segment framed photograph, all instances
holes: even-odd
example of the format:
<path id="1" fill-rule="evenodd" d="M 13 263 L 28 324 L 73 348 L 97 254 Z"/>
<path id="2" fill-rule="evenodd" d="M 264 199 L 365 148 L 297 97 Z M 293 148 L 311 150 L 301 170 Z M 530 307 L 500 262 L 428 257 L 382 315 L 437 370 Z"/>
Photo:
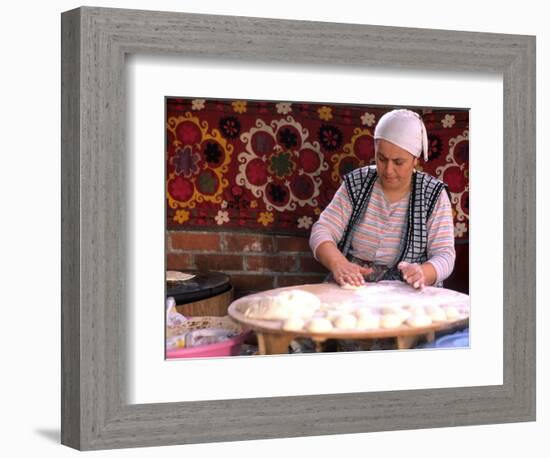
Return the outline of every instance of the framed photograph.
<path id="1" fill-rule="evenodd" d="M 166 97 L 166 177 L 167 359 L 225 356 L 241 356 L 425 348 L 469 347 L 469 130 L 469 109 L 452 107 L 407 107 L 303 101 L 242 100 L 189 97 Z M 365 213 L 367 237 L 360 236 L 349 257 L 372 273 L 364 275 L 364 284 L 339 283 L 313 254 L 322 242 L 341 243 L 351 207 L 344 177 L 358 168 L 366 173 L 380 169 Z M 433 210 L 428 218 L 430 246 L 428 262 L 437 267 L 437 278 L 420 290 L 399 278 L 399 270 L 388 267 L 397 263 L 402 233 L 407 231 L 406 215 L 416 207 L 409 203 L 411 182 L 438 176 L 440 192 L 432 195 Z M 404 122 L 411 126 L 413 142 L 409 147 L 417 156 L 402 148 L 386 167 L 385 156 L 376 156 L 377 135 L 392 136 L 383 132 L 385 123 Z M 420 141 L 426 139 L 425 154 L 420 155 Z M 381 237 L 379 227 L 387 227 Z M 388 202 L 385 192 L 395 200 Z M 417 194 L 423 188 L 415 185 Z"/>
<path id="2" fill-rule="evenodd" d="M 535 38 L 525 36 L 296 21 L 83 7 L 62 14 L 62 444 L 82 450 L 210 442 L 528 421 L 535 421 Z M 165 119 L 151 123 L 141 115 L 149 110 L 133 96 L 155 86 L 151 100 L 164 111 L 166 100 L 190 97 L 182 116 L 212 99 L 222 97 L 214 86 L 193 92 L 158 87 L 173 74 L 186 83 L 192 78 L 192 70 L 179 75 L 176 68 L 165 69 L 151 81 L 135 75 L 136 58 L 155 59 L 161 56 L 172 60 L 189 59 L 212 65 L 223 61 L 238 70 L 240 65 L 254 63 L 274 71 L 291 68 L 294 73 L 312 65 L 317 76 L 337 71 L 342 81 L 350 75 L 364 82 L 363 70 L 426 72 L 442 72 L 428 82 L 430 93 L 450 75 L 492 74 L 500 79 L 498 122 L 485 123 L 464 92 L 460 103 L 444 105 L 470 109 L 473 145 L 490 124 L 492 141 L 502 146 L 501 181 L 492 182 L 491 174 L 481 178 L 502 189 L 501 220 L 492 222 L 503 237 L 494 237 L 502 249 L 501 291 L 488 290 L 482 301 L 501 311 L 501 320 L 495 320 L 502 347 L 497 359 L 502 363 L 501 383 L 437 383 L 428 388 L 412 378 L 402 377 L 394 384 L 389 367 L 398 361 L 393 358 L 370 387 L 340 379 L 335 387 L 324 385 L 319 367 L 307 374 L 289 360 L 309 361 L 326 356 L 257 358 L 257 364 L 233 363 L 241 358 L 213 359 L 211 365 L 164 361 L 164 341 L 151 352 L 134 325 L 150 316 L 164 325 L 164 307 L 134 319 L 138 301 L 164 300 L 164 245 L 151 264 L 139 252 L 150 249 L 135 236 L 136 216 L 149 203 L 140 193 L 143 188 L 158 189 L 153 180 L 136 186 L 135 165 L 147 154 L 140 151 L 141 143 L 162 149 L 152 154 L 164 180 Z M 158 372 L 166 386 L 185 379 L 185 389 L 169 389 L 170 395 L 136 396 L 136 382 L 141 382 L 143 371 L 154 372 Z M 435 104 L 414 103 L 402 96 L 385 101 L 370 94 L 346 102 L 433 108 Z M 342 101 L 327 97 L 294 96 L 288 91 L 273 95 L 259 89 L 260 95 L 273 100 L 325 102 L 326 107 Z M 224 116 L 216 128 L 230 137 L 235 127 L 236 116 Z M 340 358 L 323 359 L 324 372 L 342 373 Z M 186 379 L 168 378 L 167 366 L 185 367 Z M 361 379 L 365 369 L 352 354 L 345 361 Z M 185 220 L 183 198 L 170 215 L 175 223 Z M 272 202 L 263 202 L 265 214 L 283 195 L 281 190 L 271 189 Z M 231 212 L 221 207 L 209 210 L 225 225 Z M 161 281 L 142 282 L 141 268 L 146 263 L 153 269 L 147 273 Z M 178 175 L 191 171 L 193 162 L 182 156 Z M 275 222 L 260 211 L 254 221 L 261 225 Z M 338 140 L 334 130 L 324 128 L 326 142 Z M 411 364 L 411 352 L 399 353 L 399 363 Z M 275 230 L 288 230 L 288 221 L 281 217 Z M 476 170 L 477 150 L 471 152 L 472 174 Z M 166 186 L 161 180 L 159 197 L 164 202 Z M 298 224 L 307 225 L 310 215 L 303 213 Z M 307 182 L 291 192 L 307 192 Z M 201 225 L 201 214 L 195 213 L 193 223 Z M 131 131 L 141 132 L 138 140 L 132 138 Z M 483 193 L 489 204 L 494 195 Z M 160 293 L 148 284 L 161 285 Z M 165 217 L 161 215 L 163 242 Z M 433 351 L 424 363 L 437 357 Z M 281 140 L 290 142 L 290 132 Z"/>

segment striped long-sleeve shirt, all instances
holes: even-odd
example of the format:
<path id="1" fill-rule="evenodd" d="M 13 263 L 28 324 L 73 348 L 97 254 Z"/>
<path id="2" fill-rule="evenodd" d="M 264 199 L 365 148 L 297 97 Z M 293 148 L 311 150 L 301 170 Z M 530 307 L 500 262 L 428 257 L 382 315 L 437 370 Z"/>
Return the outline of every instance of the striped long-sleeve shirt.
<path id="1" fill-rule="evenodd" d="M 377 178 L 363 220 L 354 232 L 350 254 L 358 258 L 389 266 L 393 265 L 398 255 L 408 212 L 409 194 L 391 204 L 386 198 Z M 451 274 L 455 263 L 454 230 L 451 205 L 447 193 L 443 190 L 427 222 L 428 239 L 427 244 L 428 262 L 433 265 L 437 275 L 436 283 L 443 281 Z M 314 256 L 320 244 L 326 241 L 331 241 L 338 245 L 352 212 L 352 205 L 346 187 L 342 184 L 329 204 L 321 214 L 317 222 L 313 225 L 309 243 Z"/>

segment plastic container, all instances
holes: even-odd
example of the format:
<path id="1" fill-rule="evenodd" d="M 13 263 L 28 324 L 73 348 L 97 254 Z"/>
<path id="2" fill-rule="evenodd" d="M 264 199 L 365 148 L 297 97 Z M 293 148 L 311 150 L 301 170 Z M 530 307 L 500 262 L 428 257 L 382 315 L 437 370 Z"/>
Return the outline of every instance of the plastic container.
<path id="1" fill-rule="evenodd" d="M 469 341 L 469 329 L 465 329 L 465 330 L 451 334 L 443 336 L 437 339 L 433 342 L 420 345 L 415 348 L 468 348 L 470 344 Z"/>
<path id="2" fill-rule="evenodd" d="M 251 331 L 247 331 L 229 339 L 216 343 L 207 345 L 171 350 L 166 350 L 166 359 L 194 358 L 215 357 L 234 356 L 239 355 L 241 345 L 251 333 Z"/>
<path id="3" fill-rule="evenodd" d="M 199 329 L 187 332 L 185 335 L 185 348 L 195 347 L 209 345 L 231 339 L 238 334 L 232 330 L 224 329 L 208 328 L 206 329 Z"/>
<path id="4" fill-rule="evenodd" d="M 461 348 L 465 348 L 469 347 L 469 335 L 468 331 L 465 331 L 453 334 L 444 336 L 436 340 L 436 348 L 455 348 L 459 347 Z"/>
<path id="5" fill-rule="evenodd" d="M 237 323 L 228 316 L 203 316 L 199 317 L 187 317 L 182 323 L 175 326 L 167 326 L 166 333 L 166 359 L 195 358 L 232 356 L 239 355 L 241 345 L 251 332 Z M 204 345 L 194 346 L 202 340 L 207 341 L 209 339 L 200 339 L 200 337 L 210 336 L 214 337 L 218 334 L 222 339 L 224 333 L 232 336 L 221 341 L 217 338 L 215 343 L 211 338 L 209 343 Z M 177 342 L 182 348 L 177 348 L 171 347 L 175 342 L 183 339 L 183 342 Z M 193 337 L 199 337 L 197 340 Z"/>

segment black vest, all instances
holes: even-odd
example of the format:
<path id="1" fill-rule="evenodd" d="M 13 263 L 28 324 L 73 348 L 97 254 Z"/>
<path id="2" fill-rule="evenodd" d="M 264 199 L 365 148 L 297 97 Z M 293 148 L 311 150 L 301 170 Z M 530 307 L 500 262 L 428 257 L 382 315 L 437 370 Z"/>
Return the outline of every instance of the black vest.
<path id="1" fill-rule="evenodd" d="M 402 261 L 413 263 L 423 263 L 428 259 L 427 250 L 427 222 L 443 189 L 447 189 L 443 182 L 424 172 L 415 171 L 412 178 L 412 187 L 409 200 L 408 213 L 405 227 L 402 235 L 399 254 L 393 266 L 388 266 L 388 270 L 381 279 L 386 280 L 402 280 L 401 272 L 395 267 Z M 349 259 L 352 239 L 356 228 L 363 219 L 371 197 L 373 187 L 378 175 L 375 166 L 367 166 L 353 171 L 344 176 L 344 182 L 352 204 L 352 213 L 338 246 L 341 252 Z"/>

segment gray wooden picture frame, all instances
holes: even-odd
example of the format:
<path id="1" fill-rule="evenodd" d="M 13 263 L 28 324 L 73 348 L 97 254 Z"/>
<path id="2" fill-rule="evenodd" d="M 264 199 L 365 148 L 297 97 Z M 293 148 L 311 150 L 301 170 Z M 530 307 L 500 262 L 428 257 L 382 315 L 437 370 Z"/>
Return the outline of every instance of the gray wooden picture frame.
<path id="1" fill-rule="evenodd" d="M 61 443 L 82 450 L 320 435 L 527 421 L 535 421 L 535 250 L 535 36 L 526 36 L 222 16 L 84 7 L 62 13 L 62 402 Z M 128 404 L 126 395 L 127 377 L 125 364 L 127 252 L 125 202 L 127 198 L 125 134 L 125 55 L 139 53 L 279 63 L 306 63 L 357 66 L 375 66 L 456 71 L 491 72 L 503 75 L 504 95 L 504 198 L 503 385 L 356 393 L 152 404 Z"/>

